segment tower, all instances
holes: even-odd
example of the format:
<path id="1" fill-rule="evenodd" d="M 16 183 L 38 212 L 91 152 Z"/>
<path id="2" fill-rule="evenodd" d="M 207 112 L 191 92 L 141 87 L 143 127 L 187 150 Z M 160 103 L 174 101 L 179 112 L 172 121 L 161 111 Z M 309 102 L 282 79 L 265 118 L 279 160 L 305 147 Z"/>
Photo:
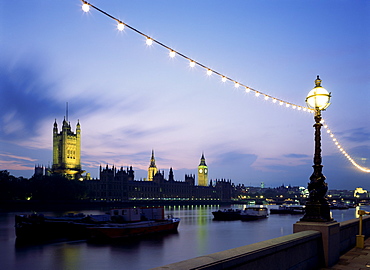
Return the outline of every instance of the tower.
<path id="1" fill-rule="evenodd" d="M 155 162 L 154 154 L 154 150 L 152 150 L 152 157 L 151 155 L 150 165 L 148 169 L 148 176 L 147 181 L 153 181 L 153 178 L 157 172 L 157 168 Z"/>
<path id="2" fill-rule="evenodd" d="M 207 186 L 208 184 L 208 167 L 205 162 L 204 153 L 202 153 L 202 154 L 199 166 L 198 167 L 198 186 Z"/>
<path id="3" fill-rule="evenodd" d="M 58 134 L 58 127 L 56 119 L 54 123 L 53 134 L 53 158 L 52 173 L 60 174 L 66 176 L 71 179 L 79 179 L 84 172 L 81 168 L 81 161 L 80 157 L 81 147 L 81 130 L 79 120 L 76 126 L 76 133 L 73 132 L 69 123 L 64 118 L 62 129 Z"/>

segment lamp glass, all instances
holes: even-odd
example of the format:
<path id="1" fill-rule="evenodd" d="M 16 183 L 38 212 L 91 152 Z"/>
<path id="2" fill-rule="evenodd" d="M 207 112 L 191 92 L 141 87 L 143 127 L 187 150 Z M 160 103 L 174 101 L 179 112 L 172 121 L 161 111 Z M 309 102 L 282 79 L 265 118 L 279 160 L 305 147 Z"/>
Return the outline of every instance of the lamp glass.
<path id="1" fill-rule="evenodd" d="M 306 102 L 309 107 L 313 109 L 323 110 L 327 108 L 330 104 L 329 102 L 330 100 L 330 94 L 325 88 L 321 87 L 315 87 L 309 92 L 307 98 L 306 97 Z"/>

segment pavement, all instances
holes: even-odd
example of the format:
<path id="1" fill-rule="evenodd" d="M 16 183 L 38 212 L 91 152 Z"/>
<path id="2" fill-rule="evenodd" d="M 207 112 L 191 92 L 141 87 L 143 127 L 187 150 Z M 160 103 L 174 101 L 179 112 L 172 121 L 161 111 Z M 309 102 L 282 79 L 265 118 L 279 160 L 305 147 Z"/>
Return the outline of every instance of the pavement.
<path id="1" fill-rule="evenodd" d="M 364 245 L 364 249 L 358 248 L 354 248 L 349 251 L 341 256 L 340 256 L 339 260 L 337 264 L 329 268 L 321 268 L 321 270 L 328 270 L 326 269 L 337 270 L 370 270 L 370 238 L 369 238 L 365 240 Z"/>

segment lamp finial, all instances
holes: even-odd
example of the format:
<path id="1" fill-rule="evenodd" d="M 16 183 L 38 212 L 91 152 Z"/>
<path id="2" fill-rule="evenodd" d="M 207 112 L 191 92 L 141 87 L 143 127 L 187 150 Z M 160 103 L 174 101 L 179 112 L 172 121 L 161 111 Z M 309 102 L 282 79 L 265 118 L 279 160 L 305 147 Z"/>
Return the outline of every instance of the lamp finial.
<path id="1" fill-rule="evenodd" d="M 315 84 L 316 86 L 314 87 L 321 87 L 321 82 L 322 82 L 320 78 L 319 79 L 319 75 L 317 75 L 317 79 L 315 80 Z"/>

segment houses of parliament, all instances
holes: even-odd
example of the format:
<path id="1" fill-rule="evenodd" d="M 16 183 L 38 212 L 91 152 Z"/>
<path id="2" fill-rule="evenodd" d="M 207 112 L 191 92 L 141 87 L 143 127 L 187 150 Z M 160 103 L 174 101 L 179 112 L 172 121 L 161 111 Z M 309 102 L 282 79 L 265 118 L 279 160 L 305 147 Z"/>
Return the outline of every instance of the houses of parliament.
<path id="1" fill-rule="evenodd" d="M 100 166 L 99 175 L 99 179 L 92 179 L 89 174 L 83 175 L 84 171 L 81 166 L 81 127 L 78 120 L 75 132 L 73 131 L 69 122 L 64 118 L 60 132 L 58 132 L 58 125 L 55 119 L 53 130 L 53 164 L 51 168 L 45 169 L 46 173 L 62 175 L 72 180 L 80 180 L 86 185 L 89 199 L 93 201 L 122 202 L 137 200 L 201 200 L 230 201 L 233 196 L 233 185 L 230 180 L 208 180 L 208 168 L 203 152 L 201 156 L 197 174 L 197 185 L 194 174 L 185 174 L 184 181 L 175 180 L 173 169 L 170 167 L 167 179 L 164 172 L 157 169 L 154 153 L 154 149 L 152 151 L 148 169 L 148 177 L 143 181 L 135 180 L 135 174 L 132 166 L 125 168 L 110 167 L 107 165 L 104 167 Z M 43 167 L 35 167 L 35 175 L 42 173 Z"/>

